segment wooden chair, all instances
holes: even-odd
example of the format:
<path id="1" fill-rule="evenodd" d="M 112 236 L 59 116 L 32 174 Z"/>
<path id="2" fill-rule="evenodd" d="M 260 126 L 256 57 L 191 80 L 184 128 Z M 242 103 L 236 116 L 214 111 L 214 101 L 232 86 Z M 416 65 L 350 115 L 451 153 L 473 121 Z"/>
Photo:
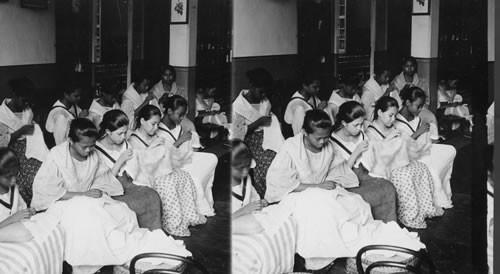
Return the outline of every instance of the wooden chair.
<path id="1" fill-rule="evenodd" d="M 136 274 L 136 264 L 138 260 L 146 258 L 161 258 L 175 260 L 180 261 L 187 266 L 192 266 L 199 270 L 200 273 L 207 274 L 209 273 L 204 266 L 192 259 L 179 256 L 171 254 L 161 253 L 145 253 L 135 256 L 132 260 L 130 266 L 130 274 Z M 142 273 L 147 274 L 160 273 L 183 273 L 186 267 L 171 269 L 150 269 Z"/>
<path id="2" fill-rule="evenodd" d="M 396 273 L 395 268 L 405 269 L 413 272 L 414 273 L 421 273 L 419 265 L 420 262 L 424 262 L 427 264 L 428 268 L 430 274 L 435 274 L 435 268 L 431 260 L 426 252 L 419 252 L 409 249 L 402 247 L 386 245 L 370 245 L 360 249 L 357 254 L 356 259 L 356 264 L 357 270 L 359 274 L 365 274 L 373 273 L 373 268 L 378 268 L 387 267 L 385 272 L 380 271 L 376 273 Z M 387 261 L 387 260 L 375 262 L 371 262 L 366 268 L 366 273 L 363 265 L 362 255 L 369 250 L 383 250 L 394 251 L 407 254 L 412 255 L 414 259 L 406 262 Z"/>

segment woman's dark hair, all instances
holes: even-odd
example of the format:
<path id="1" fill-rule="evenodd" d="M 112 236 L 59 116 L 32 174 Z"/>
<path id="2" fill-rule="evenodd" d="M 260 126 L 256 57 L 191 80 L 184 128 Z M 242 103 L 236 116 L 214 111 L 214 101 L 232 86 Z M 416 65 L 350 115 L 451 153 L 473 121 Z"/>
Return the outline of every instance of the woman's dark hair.
<path id="1" fill-rule="evenodd" d="M 416 59 L 414 57 L 410 56 L 407 56 L 403 58 L 402 65 L 403 66 L 408 62 L 412 62 L 415 66 L 417 69 L 418 64 Z"/>
<path id="2" fill-rule="evenodd" d="M 142 83 L 145 80 L 149 80 L 151 79 L 149 75 L 144 71 L 137 71 L 132 75 L 132 79 L 131 79 L 133 83 L 138 85 Z"/>
<path id="3" fill-rule="evenodd" d="M 271 87 L 273 84 L 273 78 L 271 74 L 266 69 L 262 68 L 258 68 L 251 70 L 247 71 L 246 75 L 248 79 L 250 84 L 254 87 Z"/>
<path id="4" fill-rule="evenodd" d="M 147 121 L 147 120 L 151 119 L 152 116 L 160 116 L 161 118 L 161 111 L 156 106 L 152 105 L 146 105 L 140 110 L 136 118 L 136 128 L 139 128 L 141 125 L 140 121 L 141 119 L 142 118 Z"/>
<path id="5" fill-rule="evenodd" d="M 1 147 L 0 150 L 0 176 L 7 176 L 17 174 L 20 169 L 20 163 L 17 157 L 14 152 L 10 149 L 6 147 Z"/>
<path id="6" fill-rule="evenodd" d="M 159 103 L 161 106 L 162 104 L 165 109 L 164 114 L 166 114 L 169 108 L 173 111 L 174 111 L 180 107 L 184 107 L 187 108 L 188 104 L 186 99 L 179 95 L 167 96 L 169 95 L 165 94 L 159 99 Z"/>
<path id="7" fill-rule="evenodd" d="M 173 79 L 173 81 L 176 81 L 176 71 L 174 67 L 170 65 L 164 65 L 160 67 L 161 71 L 161 75 L 162 74 L 167 70 L 169 70 L 171 72 Z"/>
<path id="8" fill-rule="evenodd" d="M 305 114 L 303 126 L 304 131 L 309 134 L 314 132 L 316 128 L 327 129 L 331 129 L 332 126 L 332 122 L 329 117 L 327 113 L 321 110 L 315 109 L 311 110 L 308 110 Z"/>
<path id="9" fill-rule="evenodd" d="M 390 70 L 387 65 L 378 65 L 374 67 L 374 73 L 376 76 L 377 77 L 381 75 L 384 71 L 386 71 L 390 72 Z M 404 66 L 404 63 L 403 64 Z"/>
<path id="10" fill-rule="evenodd" d="M 339 79 L 339 84 L 341 84 L 347 86 L 351 86 L 357 88 L 361 87 L 360 86 L 361 79 L 359 75 L 353 75 L 349 76 L 343 77 Z"/>
<path id="11" fill-rule="evenodd" d="M 23 78 L 19 78 L 9 79 L 8 84 L 15 96 L 20 97 L 27 98 L 32 96 L 35 88 L 33 82 L 29 79 L 25 77 L 21 77 Z"/>
<path id="12" fill-rule="evenodd" d="M 246 166 L 250 166 L 253 156 L 249 148 L 245 142 L 239 139 L 233 139 L 235 140 L 231 140 L 231 148 L 232 152 L 231 157 L 231 166 L 235 168 L 245 167 Z"/>
<path id="13" fill-rule="evenodd" d="M 315 81 L 320 81 L 320 76 L 318 73 L 312 72 L 306 72 L 302 74 L 301 81 L 301 88 L 302 86 L 302 85 L 306 85 L 306 86 L 311 84 Z"/>
<path id="14" fill-rule="evenodd" d="M 333 128 L 334 131 L 340 129 L 342 125 L 342 121 L 349 123 L 361 117 L 364 117 L 366 113 L 365 112 L 363 106 L 359 103 L 355 101 L 350 101 L 343 103 L 339 108 L 339 110 L 335 118 L 335 124 Z"/>
<path id="15" fill-rule="evenodd" d="M 109 111 L 104 114 L 102 121 L 100 124 L 99 136 L 101 137 L 105 135 L 106 130 L 110 130 L 112 132 L 124 126 L 128 126 L 129 124 L 129 120 L 126 114 L 122 111 L 118 109 L 114 109 Z"/>
<path id="16" fill-rule="evenodd" d="M 376 102 L 374 110 L 374 119 L 375 121 L 378 117 L 378 110 L 380 110 L 383 112 L 387 111 L 390 107 L 395 107 L 398 109 L 399 109 L 399 105 L 396 99 L 393 98 L 389 96 L 382 96 Z"/>
<path id="17" fill-rule="evenodd" d="M 412 86 L 412 87 L 407 86 L 402 89 L 400 93 L 400 98 L 401 96 L 403 106 L 405 105 L 407 101 L 411 102 L 411 103 L 415 102 L 418 98 L 422 98 L 425 102 L 426 98 L 426 95 L 424 91 L 420 88 L 416 86 Z"/>
<path id="18" fill-rule="evenodd" d="M 102 92 L 108 94 L 116 96 L 118 95 L 120 91 L 126 89 L 126 84 L 120 81 L 107 81 L 103 83 L 102 88 Z"/>
<path id="19" fill-rule="evenodd" d="M 79 142 L 83 136 L 97 139 L 99 134 L 97 129 L 95 125 L 89 120 L 85 118 L 76 118 L 71 121 L 68 137 L 74 142 Z"/>

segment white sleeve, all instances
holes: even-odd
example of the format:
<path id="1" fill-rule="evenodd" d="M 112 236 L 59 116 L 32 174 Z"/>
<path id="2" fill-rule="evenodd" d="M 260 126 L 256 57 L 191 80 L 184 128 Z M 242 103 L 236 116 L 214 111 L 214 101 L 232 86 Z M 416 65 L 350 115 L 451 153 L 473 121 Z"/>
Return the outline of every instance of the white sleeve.
<path id="1" fill-rule="evenodd" d="M 8 129 L 5 125 L 0 123 L 0 147 L 6 147 L 9 145 L 11 138 L 11 134 L 8 133 Z"/>
<path id="2" fill-rule="evenodd" d="M 54 136 L 55 144 L 58 145 L 66 140 L 68 136 L 69 128 L 69 122 L 70 122 L 64 115 L 60 115 L 54 118 L 56 120 L 53 134 Z"/>
<path id="3" fill-rule="evenodd" d="M 230 139 L 237 139 L 244 140 L 246 134 L 248 129 L 248 127 L 246 124 L 246 119 L 242 116 L 233 111 L 232 117 L 231 134 Z"/>
<path id="4" fill-rule="evenodd" d="M 293 113 L 292 127 L 294 135 L 298 134 L 301 130 L 303 126 L 304 119 L 306 110 L 302 107 L 301 106 L 297 106 Z"/>

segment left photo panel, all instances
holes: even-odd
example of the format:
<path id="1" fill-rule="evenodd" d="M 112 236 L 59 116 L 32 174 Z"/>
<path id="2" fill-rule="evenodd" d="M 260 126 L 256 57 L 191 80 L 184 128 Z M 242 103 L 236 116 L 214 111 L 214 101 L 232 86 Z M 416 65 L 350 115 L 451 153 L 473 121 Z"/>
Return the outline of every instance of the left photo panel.
<path id="1" fill-rule="evenodd" d="M 153 270 L 165 273 L 230 273 L 231 231 L 231 192 L 230 171 L 231 145 L 228 140 L 231 116 L 231 0 L 130 0 L 116 1 L 94 0 L 9 0 L 0 2 L 0 21 L 6 36 L 0 43 L 0 207 L 0 273 L 94 274 L 142 273 Z"/>

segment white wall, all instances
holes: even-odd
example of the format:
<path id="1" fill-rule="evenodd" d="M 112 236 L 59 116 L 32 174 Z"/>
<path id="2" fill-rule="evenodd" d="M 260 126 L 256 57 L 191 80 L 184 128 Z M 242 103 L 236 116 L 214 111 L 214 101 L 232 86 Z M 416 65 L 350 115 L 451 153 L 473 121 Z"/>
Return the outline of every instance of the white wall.
<path id="1" fill-rule="evenodd" d="M 434 58 L 438 57 L 439 23 L 439 0 L 431 0 L 430 15 L 413 15 L 412 18 L 411 50 L 411 56 L 419 58 Z"/>
<path id="2" fill-rule="evenodd" d="M 488 51 L 488 61 L 495 61 L 495 8 L 495 0 L 488 0 L 488 22 L 487 29 L 488 37 L 487 35 Z"/>
<path id="3" fill-rule="evenodd" d="M 170 24 L 170 37 L 169 60 L 169 64 L 173 66 L 186 67 L 196 66 L 196 62 L 197 26 L 198 0 L 190 0 L 189 3 L 188 24 Z"/>
<path id="4" fill-rule="evenodd" d="M 20 0 L 9 0 L 9 2 L 0 2 L 0 66 L 35 64 L 55 63 L 56 59 L 55 42 L 55 8 L 54 10 L 55 1 L 49 1 L 49 9 L 33 9 L 21 8 L 20 4 Z"/>
<path id="5" fill-rule="evenodd" d="M 278 55 L 297 54 L 297 4 L 296 0 L 235 0 L 233 3 L 233 57 L 242 57 L 259 56 Z"/>

